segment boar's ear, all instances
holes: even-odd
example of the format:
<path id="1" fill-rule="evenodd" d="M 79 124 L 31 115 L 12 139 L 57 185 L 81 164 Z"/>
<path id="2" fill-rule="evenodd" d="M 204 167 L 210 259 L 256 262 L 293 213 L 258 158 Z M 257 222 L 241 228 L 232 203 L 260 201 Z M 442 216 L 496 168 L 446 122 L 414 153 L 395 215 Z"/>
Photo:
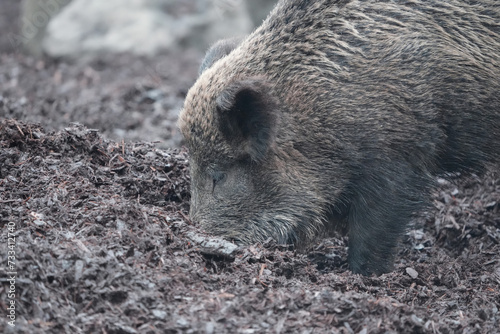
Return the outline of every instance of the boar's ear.
<path id="1" fill-rule="evenodd" d="M 199 75 L 201 75 L 205 70 L 209 68 L 217 61 L 227 55 L 239 45 L 243 39 L 243 37 L 235 37 L 221 40 L 212 45 L 206 54 L 199 69 Z"/>
<path id="2" fill-rule="evenodd" d="M 231 84 L 220 94 L 216 100 L 220 129 L 223 134 L 229 142 L 238 145 L 249 155 L 253 161 L 260 161 L 266 154 L 274 138 L 277 126 L 278 110 L 279 105 L 276 98 L 272 95 L 270 86 L 261 78 L 255 78 L 237 81 Z"/>

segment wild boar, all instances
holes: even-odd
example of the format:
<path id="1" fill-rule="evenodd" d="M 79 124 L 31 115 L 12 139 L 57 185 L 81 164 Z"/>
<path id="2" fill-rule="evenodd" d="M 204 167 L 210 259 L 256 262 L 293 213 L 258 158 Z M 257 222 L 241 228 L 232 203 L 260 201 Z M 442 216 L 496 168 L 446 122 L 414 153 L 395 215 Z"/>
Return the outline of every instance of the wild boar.
<path id="1" fill-rule="evenodd" d="M 218 43 L 208 52 L 197 81 L 189 91 L 179 118 L 179 126 L 190 152 L 192 189 L 191 217 L 209 232 L 243 244 L 265 241 L 269 236 L 278 242 L 306 246 L 322 235 L 339 227 L 346 229 L 349 237 L 348 261 L 352 271 L 366 275 L 391 271 L 396 245 L 412 217 L 427 206 L 436 175 L 482 171 L 487 163 L 498 163 L 500 148 L 500 7 L 496 0 L 385 0 L 281 0 L 259 28 L 244 39 Z"/>

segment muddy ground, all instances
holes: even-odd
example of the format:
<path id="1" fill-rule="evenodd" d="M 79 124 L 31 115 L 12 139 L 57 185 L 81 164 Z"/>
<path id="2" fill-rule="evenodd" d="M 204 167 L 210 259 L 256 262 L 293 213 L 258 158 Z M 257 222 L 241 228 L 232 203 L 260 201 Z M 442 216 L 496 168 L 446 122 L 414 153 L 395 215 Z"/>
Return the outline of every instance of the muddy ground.
<path id="1" fill-rule="evenodd" d="M 453 181 L 438 180 L 434 198 L 434 208 L 417 220 L 402 242 L 393 272 L 379 277 L 364 277 L 348 272 L 346 261 L 347 239 L 340 237 L 323 240 L 305 253 L 269 242 L 223 253 L 207 245 L 210 238 L 188 219 L 189 201 L 189 168 L 185 149 L 167 149 L 181 143 L 174 125 L 175 115 L 186 91 L 195 78 L 199 57 L 194 52 L 189 56 L 167 54 L 151 59 L 123 55 L 82 62 L 31 58 L 11 49 L 3 34 L 0 40 L 0 255 L 0 333 L 492 333 L 500 333 L 500 175 L 498 171 Z M 10 326 L 7 308 L 13 299 L 15 303 L 15 327 Z M 6 12 L 13 14 L 16 8 L 5 6 L 0 13 L 0 28 L 16 29 L 2 24 Z M 8 251 L 14 251 L 13 267 L 9 269 Z M 15 283 L 9 282 L 10 271 L 15 271 Z M 7 239 L 9 231 L 15 235 L 15 241 Z"/>

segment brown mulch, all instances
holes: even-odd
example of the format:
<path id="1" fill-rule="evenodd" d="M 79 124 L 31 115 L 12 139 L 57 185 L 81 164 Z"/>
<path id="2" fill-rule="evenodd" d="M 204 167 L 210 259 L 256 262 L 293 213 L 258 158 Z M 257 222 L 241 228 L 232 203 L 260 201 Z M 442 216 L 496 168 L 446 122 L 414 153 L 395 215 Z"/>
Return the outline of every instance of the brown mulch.
<path id="1" fill-rule="evenodd" d="M 210 239 L 188 221 L 189 185 L 187 154 L 184 150 L 161 150 L 148 143 L 125 143 L 106 140 L 96 131 L 75 124 L 59 132 L 47 132 L 39 125 L 12 120 L 1 120 L 0 126 L 0 225 L 5 236 L 9 222 L 14 222 L 16 238 L 16 328 L 0 322 L 1 332 L 32 333 L 382 333 L 493 333 L 499 329 L 500 283 L 500 179 L 497 173 L 464 179 L 458 185 L 442 180 L 435 196 L 435 209 L 425 215 L 405 237 L 394 272 L 377 277 L 364 277 L 350 273 L 346 267 L 346 239 L 326 239 L 304 254 L 271 242 L 233 250 L 225 254 L 199 243 Z M 0 291 L 0 308 L 5 310 L 8 302 L 6 284 Z M 5 240 L 0 246 L 0 254 L 8 254 Z"/>
<path id="2" fill-rule="evenodd" d="M 75 61 L 59 61 L 48 58 L 36 59 L 17 53 L 0 53 L 0 116 L 39 123 L 49 130 L 60 130 L 72 122 L 80 122 L 91 128 L 97 129 L 107 138 L 116 140 L 157 141 L 163 148 L 179 146 L 182 138 L 175 123 L 185 95 L 196 75 L 198 58 L 194 53 L 182 54 L 164 54 L 151 58 L 141 57 L 125 54 L 103 56 L 99 59 L 91 59 Z"/>

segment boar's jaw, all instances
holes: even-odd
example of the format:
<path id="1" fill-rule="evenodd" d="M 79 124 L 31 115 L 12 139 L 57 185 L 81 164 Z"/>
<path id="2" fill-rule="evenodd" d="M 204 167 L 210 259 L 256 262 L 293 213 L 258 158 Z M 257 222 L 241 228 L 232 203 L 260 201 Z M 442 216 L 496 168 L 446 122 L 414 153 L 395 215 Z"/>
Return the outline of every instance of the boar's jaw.
<path id="1" fill-rule="evenodd" d="M 278 244 L 295 244 L 298 240 L 294 230 L 289 228 L 290 222 L 286 220 L 269 220 L 264 222 L 258 221 L 252 221 L 245 223 L 243 227 L 236 229 L 233 227 L 236 222 L 222 222 L 215 224 L 204 221 L 200 223 L 203 228 L 210 233 L 234 242 L 241 245 L 249 245 L 254 243 L 263 242 L 270 238 L 274 239 Z"/>
<path id="2" fill-rule="evenodd" d="M 325 222 L 323 218 L 319 217 L 310 217 L 305 221 L 299 220 L 299 218 L 291 215 L 281 214 L 273 215 L 270 213 L 261 217 L 249 220 L 245 222 L 239 221 L 229 221 L 222 219 L 216 223 L 205 220 L 200 221 L 201 227 L 210 233 L 234 242 L 241 245 L 249 245 L 255 243 L 262 243 L 271 238 L 279 244 L 292 244 L 298 247 L 301 247 L 306 244 L 319 234 L 319 232 L 323 230 Z"/>
<path id="3" fill-rule="evenodd" d="M 236 145 L 235 149 L 249 155 L 252 161 L 259 162 L 263 160 L 276 135 L 279 112 L 279 103 L 272 93 L 272 88 L 263 78 L 247 78 L 249 79 L 237 80 L 230 84 L 220 93 L 216 99 L 216 112 L 219 123 L 219 129 L 228 143 Z"/>

